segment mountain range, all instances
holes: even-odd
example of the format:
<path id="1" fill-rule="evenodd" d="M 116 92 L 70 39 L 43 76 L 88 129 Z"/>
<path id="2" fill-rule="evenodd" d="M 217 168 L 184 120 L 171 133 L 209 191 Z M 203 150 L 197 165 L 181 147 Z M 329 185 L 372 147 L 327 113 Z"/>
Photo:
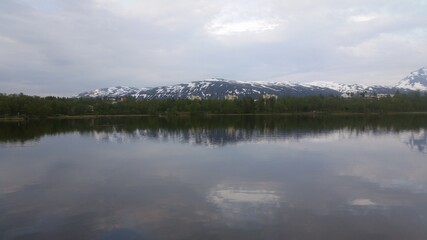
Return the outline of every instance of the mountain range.
<path id="1" fill-rule="evenodd" d="M 247 97 L 258 98 L 268 96 L 278 96 L 276 97 L 292 96 L 329 95 L 347 97 L 357 95 L 395 94 L 398 91 L 402 93 L 408 93 L 416 91 L 427 92 L 427 67 L 412 72 L 406 77 L 398 82 L 395 86 L 368 85 L 356 84 L 347 84 L 331 82 L 316 82 L 302 83 L 280 82 L 245 82 L 215 78 L 178 84 L 169 86 L 164 86 L 149 88 L 143 88 L 127 87 L 121 86 L 97 89 L 78 94 L 77 97 L 102 98 L 109 98 L 132 97 L 139 99 L 163 99 L 168 98 L 183 99 L 187 98 L 192 99 L 229 99 Z"/>

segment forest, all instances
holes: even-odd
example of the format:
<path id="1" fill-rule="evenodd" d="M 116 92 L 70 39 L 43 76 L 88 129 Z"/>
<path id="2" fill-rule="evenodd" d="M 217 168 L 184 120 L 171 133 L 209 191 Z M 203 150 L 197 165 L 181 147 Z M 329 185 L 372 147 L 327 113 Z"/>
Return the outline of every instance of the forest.
<path id="1" fill-rule="evenodd" d="M 416 92 L 411 94 L 396 94 L 392 97 L 372 98 L 345 98 L 333 96 L 319 96 L 272 98 L 264 99 L 243 98 L 232 100 L 201 100 L 179 99 L 164 99 L 142 100 L 131 98 L 112 99 L 92 98 L 77 98 L 28 96 L 23 94 L 0 94 L 0 117 L 5 118 L 11 117 L 28 118 L 39 118 L 69 116 L 98 115 L 157 115 L 162 114 L 171 115 L 194 114 L 285 114 L 308 113 L 385 113 L 406 112 L 427 112 L 427 93 Z"/>

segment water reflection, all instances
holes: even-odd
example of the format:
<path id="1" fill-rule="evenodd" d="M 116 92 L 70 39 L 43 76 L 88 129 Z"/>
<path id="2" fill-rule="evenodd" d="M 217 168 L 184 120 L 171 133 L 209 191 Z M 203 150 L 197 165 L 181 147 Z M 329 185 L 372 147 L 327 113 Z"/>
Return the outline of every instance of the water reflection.
<path id="1" fill-rule="evenodd" d="M 405 143 L 413 149 L 423 153 L 427 154 L 427 130 L 425 129 L 420 129 L 416 131 L 412 131 L 402 135 L 405 136 Z"/>
<path id="2" fill-rule="evenodd" d="M 386 132 L 398 135 L 410 148 L 423 153 L 427 153 L 427 116 L 422 115 L 385 117 L 376 116 L 364 117 L 357 116 L 349 117 L 319 117 L 315 118 L 307 117 L 257 117 L 243 116 L 199 118 L 174 118 L 170 119 L 149 117 L 141 118 L 106 119 L 52 121 L 21 123 L 0 123 L 0 147 L 29 146 L 38 142 L 42 138 L 51 135 L 57 135 L 77 132 L 82 135 L 91 137 L 99 141 L 121 143 L 143 141 L 148 139 L 153 140 L 167 141 L 208 146 L 224 146 L 243 142 L 270 141 L 297 141 L 310 138 L 314 141 L 333 141 L 357 137 L 361 135 L 380 135 Z"/>
<path id="3" fill-rule="evenodd" d="M 121 143 L 143 141 L 147 139 L 176 142 L 195 145 L 212 146 L 224 146 L 230 144 L 236 144 L 242 142 L 277 141 L 300 141 L 306 139 L 316 142 L 331 142 L 354 138 L 362 135 L 371 135 L 373 136 L 380 135 L 387 130 L 381 129 L 366 129 L 362 131 L 347 128 L 336 130 L 331 130 L 319 132 L 305 131 L 298 130 L 294 131 L 282 131 L 278 128 L 271 131 L 259 130 L 250 130 L 229 128 L 225 129 L 191 129 L 174 131 L 170 131 L 163 129 L 157 129 L 153 130 L 147 129 L 138 129 L 132 132 L 121 131 L 114 128 L 107 132 L 105 131 L 100 132 L 96 131 L 84 134 L 97 140 L 97 141 Z M 427 132 L 424 128 L 419 130 L 393 132 L 411 149 L 427 154 Z"/>
<path id="4" fill-rule="evenodd" d="M 340 118 L 336 119 L 266 118 L 209 121 L 202 123 L 193 119 L 168 119 L 105 120 L 76 121 L 47 124 L 2 125 L 0 171 L 0 239 L 333 239 L 427 239 L 427 163 L 425 156 L 426 119 L 419 116 L 394 121 L 389 119 Z"/>
<path id="5" fill-rule="evenodd" d="M 219 184 L 210 190 L 208 197 L 208 201 L 214 204 L 220 211 L 223 219 L 228 225 L 233 226 L 250 223 L 265 224 L 273 222 L 274 218 L 274 212 L 277 211 L 280 206 L 280 198 L 275 191 L 260 188 L 258 189 L 256 184 L 252 184 L 244 187 L 240 186 L 230 186 Z"/>
<path id="6" fill-rule="evenodd" d="M 364 198 L 357 198 L 359 199 L 355 199 L 350 202 L 351 205 L 354 206 L 373 206 L 378 205 L 372 201 L 372 200 Z"/>

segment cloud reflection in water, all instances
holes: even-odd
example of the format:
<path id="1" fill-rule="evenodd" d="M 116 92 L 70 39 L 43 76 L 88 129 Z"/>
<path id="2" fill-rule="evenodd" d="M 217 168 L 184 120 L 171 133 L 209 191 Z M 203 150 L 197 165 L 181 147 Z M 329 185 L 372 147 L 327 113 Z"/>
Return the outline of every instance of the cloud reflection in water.
<path id="1" fill-rule="evenodd" d="M 209 202 L 215 205 L 222 215 L 227 224 L 231 225 L 235 225 L 239 223 L 251 223 L 255 222 L 259 224 L 272 222 L 274 218 L 274 213 L 280 206 L 280 198 L 275 191 L 254 188 L 249 186 L 241 187 L 230 186 L 219 184 L 210 190 L 207 198 Z"/>

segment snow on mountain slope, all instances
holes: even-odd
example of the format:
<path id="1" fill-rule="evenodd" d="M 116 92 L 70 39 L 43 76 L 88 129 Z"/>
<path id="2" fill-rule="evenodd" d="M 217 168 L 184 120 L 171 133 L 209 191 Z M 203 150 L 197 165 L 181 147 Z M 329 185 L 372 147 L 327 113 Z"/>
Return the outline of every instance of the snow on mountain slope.
<path id="1" fill-rule="evenodd" d="M 79 94 L 78 97 L 100 97 L 115 98 L 123 96 L 131 96 L 140 99 L 159 99 L 172 98 L 179 99 L 188 98 L 211 99 L 222 99 L 238 97 L 246 97 L 259 98 L 267 96 L 278 96 L 276 97 L 291 96 L 328 95 L 340 96 L 344 94 L 363 92 L 371 92 L 375 90 L 370 87 L 354 84 L 342 84 L 330 82 L 316 82 L 301 84 L 286 82 L 245 82 L 220 79 L 215 78 L 174 85 L 142 89 L 127 87 L 116 87 L 99 89 Z"/>
<path id="2" fill-rule="evenodd" d="M 95 98 L 100 97 L 113 98 L 125 96 L 129 96 L 138 97 L 138 93 L 144 89 L 139 89 L 134 87 L 119 86 L 113 87 L 97 89 L 91 91 L 85 92 L 78 94 L 78 97 L 86 97 Z"/>
<path id="3" fill-rule="evenodd" d="M 277 97 L 292 96 L 326 95 L 341 96 L 367 95 L 384 94 L 393 94 L 397 91 L 404 93 L 408 93 L 414 91 L 427 91 L 427 67 L 425 67 L 413 72 L 407 77 L 403 79 L 394 87 L 383 86 L 375 85 L 349 84 L 330 82 L 316 82 L 302 83 L 280 82 L 262 82 L 260 81 L 246 82 L 213 78 L 174 85 L 140 89 L 132 87 L 126 87 L 120 86 L 93 90 L 79 94 L 78 97 L 92 97 L 115 98 L 125 96 L 131 96 L 140 99 L 163 99 L 168 98 L 183 99 L 187 98 L 192 99 L 229 99 L 247 97 L 257 98 L 277 96 Z"/>
<path id="4" fill-rule="evenodd" d="M 360 92 L 368 90 L 372 90 L 369 86 L 357 84 L 346 84 L 331 82 L 311 82 L 303 84 L 302 85 L 310 87 L 317 87 L 328 88 L 336 91 L 342 93 L 353 93 Z"/>
<path id="5" fill-rule="evenodd" d="M 170 86 L 156 87 L 139 93 L 140 98 L 149 99 L 178 98 L 222 99 L 237 97 L 248 97 L 259 98 L 266 95 L 283 96 L 298 96 L 313 95 L 313 89 L 319 94 L 332 95 L 340 94 L 335 91 L 327 88 L 317 87 L 309 87 L 296 84 L 283 83 L 253 82 L 249 82 L 233 81 L 214 78 L 216 79 L 208 79 L 200 81 L 194 81 L 189 83 Z"/>
<path id="6" fill-rule="evenodd" d="M 420 91 L 427 91 L 427 67 L 424 67 L 416 71 L 411 72 L 410 75 L 401 80 L 396 87 L 398 88 L 414 90 L 415 91 L 419 90 Z"/>
<path id="7" fill-rule="evenodd" d="M 240 97 L 247 96 L 255 98 L 263 97 L 264 95 L 287 96 L 287 95 L 294 96 L 313 95 L 314 90 L 320 94 L 331 95 L 337 95 L 338 93 L 334 90 L 321 87 L 314 87 L 304 86 L 296 84 L 276 82 L 272 83 L 264 82 L 244 82 L 213 78 L 200 81 L 196 81 L 174 85 L 157 87 L 149 89 L 141 89 L 126 87 L 118 87 L 98 89 L 91 91 L 79 94 L 78 97 L 111 97 L 132 96 L 141 99 L 187 98 L 216 99 L 223 99 L 229 97 Z"/>

